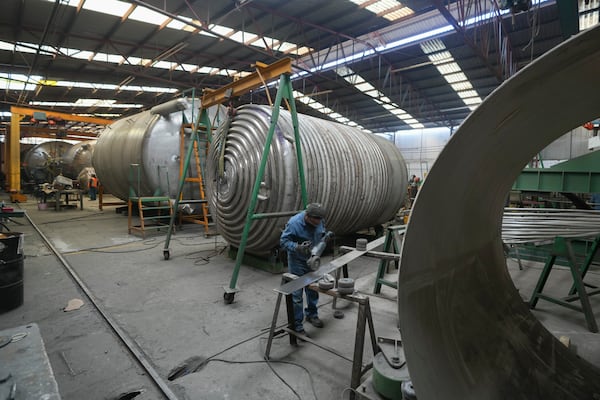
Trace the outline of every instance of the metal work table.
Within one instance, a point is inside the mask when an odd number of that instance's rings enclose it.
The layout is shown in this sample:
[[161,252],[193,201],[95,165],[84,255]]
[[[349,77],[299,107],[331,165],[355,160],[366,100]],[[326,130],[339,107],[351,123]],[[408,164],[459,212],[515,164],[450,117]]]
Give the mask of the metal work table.
[[[289,334],[290,344],[297,345],[297,340],[300,339],[347,360],[352,362],[351,388],[356,389],[360,384],[360,380],[363,373],[363,359],[364,345],[366,334],[366,329],[368,326],[373,354],[379,353],[379,348],[375,334],[371,311],[370,308],[369,297],[357,292],[346,295],[340,294],[336,288],[327,290],[320,289],[317,283],[311,283],[304,285],[317,292],[331,296],[335,299],[340,298],[357,303],[359,307],[358,312],[353,358],[351,359],[341,354],[335,350],[326,346],[322,345],[308,337],[299,333],[294,330],[294,323],[293,302],[291,292],[285,295],[287,315],[287,326],[277,331],[275,331],[282,298],[286,290],[283,288],[294,282],[302,282],[302,277],[297,277],[293,274],[285,273],[282,279],[282,287],[278,290],[278,297],[271,326],[265,354],[265,359],[269,360],[272,341],[275,335],[284,332]],[[354,399],[354,393],[351,393],[351,399]]]
[[27,325],[0,331],[0,399],[34,399],[57,400],[61,399],[51,366],[37,324],[33,323]]
[[2,211],[1,211],[0,209],[0,231],[2,231],[5,227],[7,231],[10,230],[5,224],[5,221],[12,221],[12,218],[21,218],[25,216],[25,210]]

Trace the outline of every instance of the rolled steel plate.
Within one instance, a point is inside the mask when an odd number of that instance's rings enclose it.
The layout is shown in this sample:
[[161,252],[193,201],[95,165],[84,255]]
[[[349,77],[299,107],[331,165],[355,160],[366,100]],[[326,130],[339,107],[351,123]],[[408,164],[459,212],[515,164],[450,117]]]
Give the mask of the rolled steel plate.
[[[300,138],[308,201],[322,203],[327,210],[326,227],[339,235],[384,223],[393,218],[403,202],[407,183],[407,171],[403,157],[394,144],[382,138],[365,133],[356,128],[304,115],[298,115]],[[207,192],[212,212],[216,214],[219,232],[229,243],[239,246],[254,185],[271,120],[271,108],[267,106],[247,105],[239,108],[229,125],[221,126],[210,148],[207,165]],[[280,111],[254,213],[264,213],[300,210],[302,206],[294,133],[290,112]],[[267,255],[279,245],[279,238],[289,216],[253,221],[248,237],[246,251],[258,255]]]
[[507,271],[501,240],[501,223],[506,196],[519,173],[534,155],[554,140],[575,127],[600,115],[600,26],[570,39],[536,60],[498,88],[464,121],[440,154],[418,194],[404,239],[398,285],[398,310],[403,343],[418,400],[481,399],[600,399],[600,370],[565,347],[535,318],[519,295]]

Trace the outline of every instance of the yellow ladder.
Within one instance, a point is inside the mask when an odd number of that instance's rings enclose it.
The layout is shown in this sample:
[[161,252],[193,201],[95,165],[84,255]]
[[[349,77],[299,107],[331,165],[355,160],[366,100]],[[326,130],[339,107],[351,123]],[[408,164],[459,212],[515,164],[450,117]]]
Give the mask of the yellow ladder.
[[[185,161],[183,157],[180,157],[180,177],[186,174],[184,181],[198,184],[199,200],[183,199],[183,190],[180,194],[179,204],[185,204],[201,203],[201,214],[197,214],[185,215],[180,212],[180,223],[184,221],[203,225],[205,230],[205,234],[209,235],[210,214],[205,194],[204,184],[202,174],[202,166],[199,145],[199,141],[192,141],[194,161],[196,177],[192,173],[188,165],[187,171],[184,165]],[[180,154],[185,154],[185,133],[186,129],[196,130],[196,126],[191,122],[186,124],[182,124],[180,134]],[[208,147],[204,149],[204,157],[206,158]]]

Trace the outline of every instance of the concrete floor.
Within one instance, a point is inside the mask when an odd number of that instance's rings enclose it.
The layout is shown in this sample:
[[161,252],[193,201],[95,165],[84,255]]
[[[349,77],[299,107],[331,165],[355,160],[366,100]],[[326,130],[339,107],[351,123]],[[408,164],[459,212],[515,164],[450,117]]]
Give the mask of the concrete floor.
[[[352,363],[307,343],[292,348],[286,337],[275,338],[271,352],[272,362],[268,365],[262,358],[277,296],[273,289],[279,286],[282,277],[249,267],[242,267],[238,281],[241,291],[230,306],[223,303],[223,286],[228,286],[235,263],[225,255],[226,244],[219,237],[205,238],[199,226],[187,225],[172,237],[170,260],[163,260],[164,233],[150,233],[146,239],[127,233],[127,216],[115,213],[115,206],[107,206],[100,212],[97,203],[85,199],[84,209],[39,210],[34,200],[20,205],[64,258],[102,308],[138,347],[140,352],[178,399],[347,399]],[[141,392],[134,399],[161,399],[166,398],[148,378],[147,373],[127,351],[112,330],[29,223],[25,219],[8,223],[9,229],[25,233],[25,300],[22,306],[0,315],[0,331],[34,322],[38,324],[62,399],[111,399],[130,398],[124,394]],[[557,336],[567,335],[579,355],[600,366],[600,335],[588,332],[583,315],[541,300],[534,314]],[[326,325],[324,329],[306,328],[313,339],[352,358],[357,306],[341,300],[337,306],[345,311],[345,319],[334,319],[330,296],[322,296],[320,315]],[[377,336],[398,338],[395,290],[384,286],[381,296],[372,296],[370,301]],[[522,271],[513,260],[509,260],[509,270],[525,300],[530,294],[542,268],[538,263],[525,263]],[[357,287],[366,294],[372,292],[378,262],[361,258],[349,266],[350,276],[357,280]],[[213,359],[198,371],[168,382],[170,371],[193,357]],[[562,296],[569,286],[567,270],[557,268],[548,281],[548,290]],[[70,299],[80,298],[85,303],[79,310],[63,312]],[[592,306],[600,320],[600,297],[592,298]],[[586,280],[600,284],[600,275],[592,270]],[[372,353],[366,344],[364,363],[371,361]],[[278,321],[283,324],[286,316],[282,310]]]

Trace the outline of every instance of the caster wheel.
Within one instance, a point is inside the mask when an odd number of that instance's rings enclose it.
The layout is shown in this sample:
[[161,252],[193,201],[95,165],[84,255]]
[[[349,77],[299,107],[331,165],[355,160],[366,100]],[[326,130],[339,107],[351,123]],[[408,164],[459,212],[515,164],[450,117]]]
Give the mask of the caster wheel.
[[235,293],[224,293],[224,296],[223,294],[225,304],[230,304],[234,301]]
[[169,260],[170,256],[170,254],[169,250],[164,250],[163,252],[164,260]]

